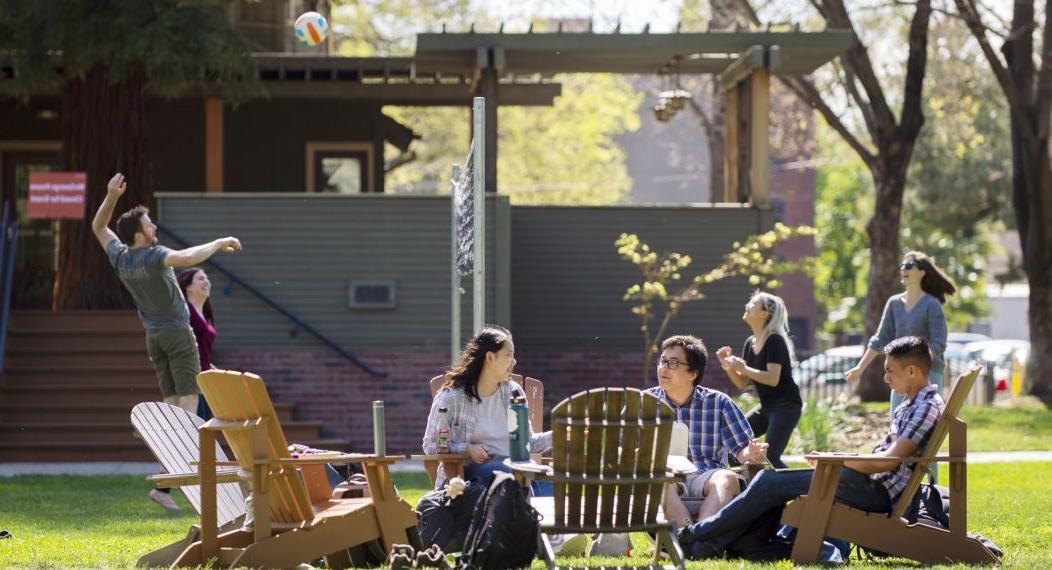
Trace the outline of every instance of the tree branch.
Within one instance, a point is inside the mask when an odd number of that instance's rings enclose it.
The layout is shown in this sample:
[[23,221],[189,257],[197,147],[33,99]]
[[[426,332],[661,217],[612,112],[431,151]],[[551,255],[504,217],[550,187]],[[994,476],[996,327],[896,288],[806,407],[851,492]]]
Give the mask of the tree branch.
[[714,135],[714,126],[709,116],[697,101],[692,98],[688,99],[688,101],[690,108],[699,119],[705,132],[707,137],[711,140]]
[[1019,117],[1026,117],[1025,106],[1026,102],[1012,78],[1006,64],[991,46],[985,33],[986,29],[976,8],[975,0],[954,0],[956,6],[967,26],[979,44],[981,50],[984,55],[1008,102],[1011,111]]
[[803,101],[819,112],[830,127],[834,129],[857,153],[870,169],[875,164],[875,156],[846,126],[841,119],[825,102],[818,93],[817,88],[808,80],[800,77],[777,75],[778,80]]
[[841,66],[835,59],[834,65],[841,70],[844,80],[844,86],[849,95],[860,109],[868,131],[872,140],[877,140],[878,134],[876,120],[873,114],[873,110],[868,100],[865,100],[858,89],[856,81],[856,77],[849,68]]
[[924,122],[922,105],[921,100],[926,69],[928,32],[931,15],[931,7],[930,0],[918,0],[915,12],[911,22],[908,35],[909,55],[907,62],[907,73],[905,81],[901,120],[898,129],[900,134],[910,139],[914,139]]
[[874,116],[879,132],[884,136],[890,136],[896,124],[896,119],[886,99],[878,78],[875,73],[866,48],[861,42],[846,9],[842,0],[821,0],[822,10],[820,10],[830,27],[850,30],[855,37],[855,41],[842,58],[845,64],[855,74],[865,91],[870,104],[873,108]]
[[[961,14],[942,8],[934,6],[930,8],[933,13],[937,13],[950,18],[958,20],[962,20]],[[918,2],[905,0],[891,0],[893,5],[894,4],[901,6],[908,6],[915,7]],[[986,31],[995,36],[1003,39],[1007,37],[1007,33],[987,27]],[[1008,23],[999,19],[1005,30],[1009,29]]]

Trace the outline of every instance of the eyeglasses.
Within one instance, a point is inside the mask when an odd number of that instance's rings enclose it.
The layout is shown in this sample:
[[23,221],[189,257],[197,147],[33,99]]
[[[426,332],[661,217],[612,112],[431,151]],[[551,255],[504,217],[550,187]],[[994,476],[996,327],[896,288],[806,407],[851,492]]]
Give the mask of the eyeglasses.
[[674,357],[670,358],[660,357],[658,363],[659,366],[663,366],[672,371],[677,370],[680,365],[685,363]]
[[903,262],[900,266],[901,269],[905,270],[909,270],[915,267],[915,262],[911,260],[910,260]]

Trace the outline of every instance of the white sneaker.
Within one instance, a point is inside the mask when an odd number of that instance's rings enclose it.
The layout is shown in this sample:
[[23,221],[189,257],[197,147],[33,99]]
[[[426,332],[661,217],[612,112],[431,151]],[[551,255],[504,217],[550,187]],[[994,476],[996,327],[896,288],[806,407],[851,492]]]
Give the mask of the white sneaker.
[[549,536],[549,541],[552,546],[553,553],[557,555],[570,556],[583,556],[589,548],[591,540],[589,534],[557,534]]
[[176,503],[169,493],[162,492],[157,489],[152,489],[148,494],[148,498],[161,506],[168,511],[177,512],[182,510]]

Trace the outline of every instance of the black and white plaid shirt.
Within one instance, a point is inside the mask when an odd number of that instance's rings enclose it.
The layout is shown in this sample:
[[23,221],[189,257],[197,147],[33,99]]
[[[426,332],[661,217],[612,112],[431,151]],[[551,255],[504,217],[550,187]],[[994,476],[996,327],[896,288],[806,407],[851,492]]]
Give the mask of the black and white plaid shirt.
[[[883,441],[874,447],[873,453],[883,452],[892,446],[898,438],[907,438],[918,444],[913,456],[918,458],[922,453],[944,408],[944,403],[935,385],[928,385],[919,391],[914,400],[906,400],[895,409],[889,430]],[[871,478],[885,485],[892,503],[896,502],[908,483],[915,464],[900,463],[894,470],[872,474]]]

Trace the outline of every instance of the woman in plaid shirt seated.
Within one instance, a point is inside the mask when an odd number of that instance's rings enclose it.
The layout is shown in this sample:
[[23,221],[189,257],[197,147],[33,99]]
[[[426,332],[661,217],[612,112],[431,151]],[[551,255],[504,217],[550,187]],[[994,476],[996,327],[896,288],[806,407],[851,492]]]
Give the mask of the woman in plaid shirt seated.
[[[919,457],[945,407],[936,387],[928,381],[932,360],[928,344],[922,337],[909,336],[894,340],[885,346],[885,381],[897,393],[907,398],[893,413],[893,418],[887,434],[873,449],[873,454],[894,458]],[[814,470],[764,471],[755,478],[746,490],[719,512],[681,531],[679,539],[686,553],[696,558],[716,557],[737,539],[751,529],[758,518],[766,516],[774,509],[783,509],[786,503],[807,493]],[[885,462],[846,460],[844,464],[836,493],[836,500],[851,507],[869,512],[888,513],[908,483],[915,465],[890,459]]]
[[[439,408],[447,409],[450,453],[467,453],[471,461],[465,465],[465,480],[476,480],[487,486],[492,479],[494,471],[508,471],[503,462],[510,454],[508,423],[508,409],[513,396],[525,394],[521,387],[509,378],[515,365],[514,344],[510,332],[500,326],[488,325],[467,343],[457,362],[446,375],[447,379],[441,390],[434,397],[423,442],[423,451],[427,454],[438,453]],[[529,441],[531,452],[544,452],[551,448],[551,432],[530,435]],[[445,475],[440,471],[436,479],[436,489],[444,484]]]

